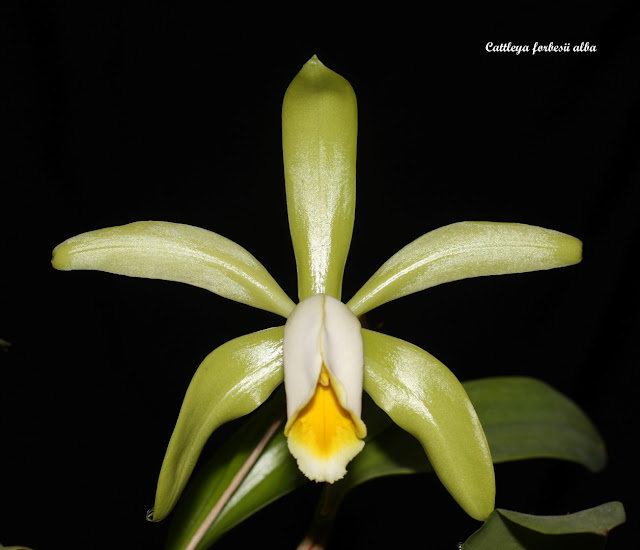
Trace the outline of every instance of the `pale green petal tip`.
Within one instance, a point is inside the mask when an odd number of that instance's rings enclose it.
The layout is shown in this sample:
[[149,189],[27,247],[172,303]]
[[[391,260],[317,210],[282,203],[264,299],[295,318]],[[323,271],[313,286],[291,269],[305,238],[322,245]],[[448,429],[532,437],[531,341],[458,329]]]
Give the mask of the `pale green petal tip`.
[[583,245],[582,241],[569,235],[565,235],[564,238],[559,240],[558,247],[556,251],[556,256],[558,260],[558,263],[563,264],[567,266],[576,264],[582,262]]
[[52,257],[51,262],[52,266],[57,270],[62,270],[66,271],[71,270],[70,264],[71,266],[69,246],[68,244],[67,246],[66,241],[55,247],[52,253]]
[[302,69],[307,68],[311,70],[317,67],[320,68],[325,68],[326,70],[326,67],[320,60],[315,53],[305,64]]
[[[355,92],[348,80],[341,75],[326,66],[314,54],[303,66],[291,82],[286,90],[283,102],[284,109],[283,114],[290,103],[300,101],[304,110],[320,99],[328,101],[326,106],[327,112],[347,118],[342,123],[354,125],[352,129],[347,126],[347,131],[355,131],[357,127],[357,102]],[[335,124],[338,132],[344,131],[340,124]],[[300,109],[300,104],[293,103],[293,109]]]
[[314,82],[317,84],[325,84],[333,79],[350,87],[350,85],[347,80],[337,73],[326,67],[318,57],[314,54],[303,66],[291,83],[290,88],[293,83],[299,84],[302,80],[309,82]]
[[462,507],[470,517],[479,521],[485,521],[495,509],[495,497],[496,493],[495,488],[495,479],[490,488],[485,489],[485,492],[481,495],[476,497],[475,500],[465,503],[466,505]]

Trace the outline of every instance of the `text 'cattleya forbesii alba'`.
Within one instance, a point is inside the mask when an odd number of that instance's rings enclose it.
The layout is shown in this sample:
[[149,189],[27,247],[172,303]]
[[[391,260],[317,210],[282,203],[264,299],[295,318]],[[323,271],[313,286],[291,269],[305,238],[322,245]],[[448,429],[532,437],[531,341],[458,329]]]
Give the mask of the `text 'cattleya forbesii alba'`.
[[290,450],[303,473],[315,481],[335,482],[347,472],[349,462],[364,447],[367,430],[360,416],[363,389],[399,426],[418,438],[441,482],[469,515],[483,521],[494,509],[495,485],[491,456],[484,432],[465,390],[450,370],[427,352],[399,339],[360,327],[359,316],[384,303],[436,285],[465,278],[543,270],[576,264],[581,258],[581,241],[557,231],[515,223],[460,222],[428,232],[393,255],[346,304],[341,301],[342,279],[354,225],[357,116],[355,95],[348,81],[324,66],[314,55],[304,66],[286,90],[282,112],[283,148],[288,216],[297,266],[299,303],[295,304],[254,257],[236,243],[210,231],[178,223],[146,221],[88,232],[65,241],[54,250],[53,267],[63,270],[90,269],[131,276],[171,280],[198,286],[224,297],[275,313],[287,319],[286,324],[236,338],[213,350],[198,368],[188,389],[159,476],[153,519],[161,520],[173,509],[207,440],[219,425],[254,411],[284,380],[288,417],[285,428]]

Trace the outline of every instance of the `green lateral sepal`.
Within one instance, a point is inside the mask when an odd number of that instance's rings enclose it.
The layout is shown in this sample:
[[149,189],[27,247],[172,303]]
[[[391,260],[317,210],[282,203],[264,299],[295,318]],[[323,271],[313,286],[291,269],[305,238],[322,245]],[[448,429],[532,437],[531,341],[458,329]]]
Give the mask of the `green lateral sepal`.
[[282,349],[284,327],[277,327],[246,335],[227,342],[208,355],[197,370],[189,386],[161,468],[152,520],[159,521],[167,516],[176,503],[186,484],[205,444],[211,435],[220,425],[250,413],[262,404],[283,380]]

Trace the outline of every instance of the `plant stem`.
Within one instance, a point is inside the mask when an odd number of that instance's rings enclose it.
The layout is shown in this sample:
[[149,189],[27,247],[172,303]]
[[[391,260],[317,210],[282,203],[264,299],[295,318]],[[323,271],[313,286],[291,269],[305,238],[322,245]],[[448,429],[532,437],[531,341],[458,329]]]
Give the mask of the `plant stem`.
[[322,491],[314,516],[308,531],[304,538],[297,547],[297,550],[325,550],[328,541],[342,496],[342,491],[337,490],[337,484],[325,484]]

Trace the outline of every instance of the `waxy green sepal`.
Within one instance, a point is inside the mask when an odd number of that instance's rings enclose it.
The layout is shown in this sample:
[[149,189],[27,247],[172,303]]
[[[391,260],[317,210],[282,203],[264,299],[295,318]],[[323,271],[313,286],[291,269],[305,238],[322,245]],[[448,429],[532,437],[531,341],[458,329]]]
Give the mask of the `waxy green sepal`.
[[159,521],[168,515],[180,496],[194,468],[203,447],[213,432],[222,424],[250,413],[263,403],[283,380],[282,349],[284,327],[277,327],[246,335],[227,342],[208,355],[197,370],[189,386],[162,465],[158,483],[152,521]]
[[343,274],[352,236],[355,211],[355,186],[357,123],[357,107],[355,94],[350,84],[341,76],[324,66],[314,55],[304,66],[288,87],[283,101],[282,116],[283,153],[288,215],[298,274],[298,289],[300,302],[315,294],[326,294],[340,299]]
[[417,438],[423,446],[428,458],[440,480],[460,506],[472,517],[479,520],[485,520],[493,510],[495,501],[495,482],[492,458],[484,432],[475,410],[462,385],[448,368],[435,358],[418,347],[393,337],[363,329],[365,361],[364,388],[379,407],[383,409],[397,425]]

